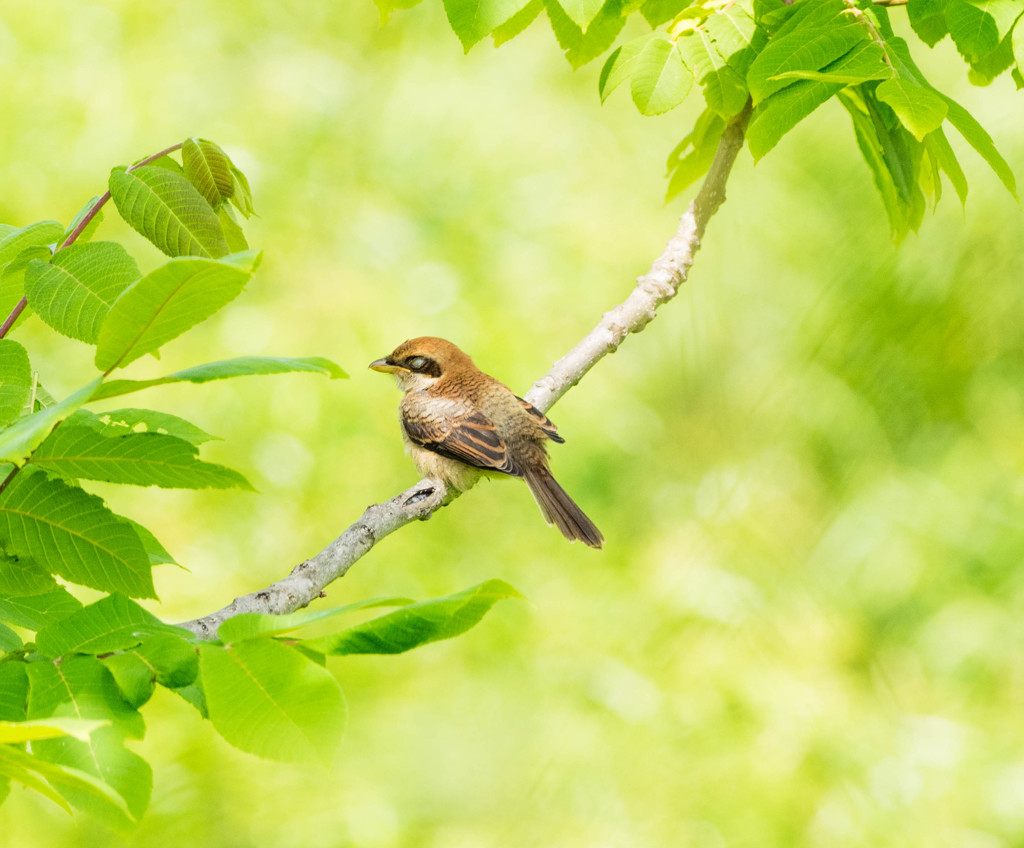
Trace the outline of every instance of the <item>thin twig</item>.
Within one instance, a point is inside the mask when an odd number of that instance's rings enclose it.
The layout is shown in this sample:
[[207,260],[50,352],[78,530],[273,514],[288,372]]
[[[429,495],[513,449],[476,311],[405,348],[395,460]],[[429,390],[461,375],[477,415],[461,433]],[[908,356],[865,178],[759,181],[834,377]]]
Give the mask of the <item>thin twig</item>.
[[[680,220],[678,230],[648,273],[639,278],[627,300],[605,313],[598,325],[525,394],[526,399],[543,411],[547,411],[603,357],[616,350],[628,334],[641,331],[655,316],[657,308],[674,296],[685,279],[708,222],[725,198],[725,185],[743,141],[751,110],[750,101],[725,130],[701,189]],[[290,575],[259,591],[238,598],[222,609],[181,625],[203,639],[215,639],[220,623],[243,612],[285,614],[300,609],[322,595],[325,586],[342,576],[382,538],[415,520],[428,518],[433,512],[451,502],[458,493],[426,478],[390,500],[369,506],[361,517],[324,550],[294,568]]]

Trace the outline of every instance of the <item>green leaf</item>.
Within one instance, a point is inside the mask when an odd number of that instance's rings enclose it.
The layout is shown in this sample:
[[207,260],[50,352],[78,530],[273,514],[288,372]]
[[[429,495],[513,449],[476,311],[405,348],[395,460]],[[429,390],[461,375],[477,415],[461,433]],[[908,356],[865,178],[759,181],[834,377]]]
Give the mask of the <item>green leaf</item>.
[[893,72],[891,68],[886,64],[884,50],[874,41],[856,45],[846,56],[832,66],[833,70],[821,71],[809,71],[805,70],[789,71],[776,75],[775,79],[804,79],[848,85],[855,85],[872,80],[890,78]]
[[231,171],[231,161],[221,148],[213,142],[199,138],[188,138],[181,148],[184,174],[213,208],[231,198],[235,190],[234,182]]
[[155,671],[140,657],[133,650],[100,658],[100,660],[112,675],[123,697],[132,708],[138,709],[150,700],[155,690],[156,682]]
[[141,381],[125,380],[113,380],[100,385],[93,395],[92,400],[114,397],[154,386],[180,382],[204,383],[215,380],[254,375],[267,375],[297,372],[306,372],[324,375],[332,379],[347,378],[347,374],[336,364],[322,357],[295,358],[273,357],[241,357],[192,367],[164,377]]
[[58,662],[34,662],[26,664],[30,682],[27,717],[31,719],[47,719],[53,717],[71,717],[112,722],[120,732],[132,738],[143,738],[145,727],[142,716],[124,700],[111,674],[95,656],[71,655]]
[[63,587],[36,595],[19,596],[8,596],[0,595],[0,619],[33,630],[39,630],[70,615],[81,608],[82,604]]
[[10,762],[6,752],[11,751],[15,756],[32,757],[14,746],[5,746],[0,749],[0,802],[5,800],[10,790],[11,781],[16,781],[38,792],[53,801],[68,813],[72,815],[72,809],[66,800],[35,773],[25,768],[20,764]]
[[33,395],[29,400],[33,402],[31,411],[35,412],[47,408],[54,406],[57,402],[41,383],[34,380]]
[[30,559],[21,559],[0,557],[0,596],[21,596],[42,594],[56,589],[56,583],[52,576],[46,572]]
[[[104,727],[95,731],[84,741],[68,737],[37,742],[33,744],[33,752],[41,759],[62,767],[91,775],[104,783],[125,802],[132,822],[137,822],[147,809],[152,789],[152,769],[143,758],[125,748],[121,734],[114,727]],[[103,804],[97,805],[92,793],[76,787],[64,787],[61,792],[73,806],[106,820],[107,812]]]
[[57,424],[66,418],[88,401],[102,381],[98,378],[57,404],[47,407],[20,419],[11,426],[0,432],[0,460],[20,464],[37,448]]
[[495,48],[501,46],[521,33],[535,20],[544,9],[544,0],[530,0],[521,10],[493,30],[491,34]]
[[599,13],[593,20],[585,32],[566,14],[556,0],[545,0],[545,6],[554,34],[568,61],[573,68],[578,68],[602,54],[612,45],[625,24],[625,20],[621,15],[621,0],[606,0]]
[[23,644],[20,638],[14,630],[0,622],[0,652],[10,652],[21,648]]
[[972,63],[995,50],[999,44],[1010,32],[1024,9],[1019,0],[947,0],[945,17],[949,32],[960,53]]
[[708,171],[713,159],[726,124],[722,117],[710,109],[706,109],[697,120],[691,133],[685,137],[670,156],[668,161],[669,183],[666,194],[666,201],[671,200]]
[[905,214],[905,227],[896,230],[897,239],[902,238],[908,229],[916,231],[923,217],[926,205],[919,179],[920,168],[924,147],[907,132],[889,107],[876,98],[870,88],[865,88],[864,97],[882,153],[884,165],[890,173]]
[[212,315],[239,295],[260,262],[261,253],[248,251],[221,259],[183,258],[174,259],[142,278],[122,294],[113,305],[100,331],[95,360],[97,367],[106,372],[125,365],[165,344]]
[[501,580],[492,579],[473,587],[445,597],[406,606],[396,611],[334,634],[305,642],[306,648],[330,655],[361,654],[392,654],[404,652],[424,644],[461,635],[477,624],[494,604],[503,599],[522,597],[513,587]]
[[603,67],[599,77],[599,95],[603,103],[612,92],[635,72],[637,60],[646,44],[653,38],[654,34],[646,34],[625,43],[610,54]]
[[199,658],[197,646],[190,641],[192,634],[186,631],[183,637],[169,632],[148,637],[143,643],[131,651],[155,670],[157,683],[168,688],[182,688],[193,684],[199,673]]
[[1012,72],[1015,84],[1018,90],[1024,87],[1024,58],[1024,26],[1018,29],[1016,27],[1012,37],[1012,44],[1015,66]]
[[772,39],[751,64],[747,76],[747,83],[755,105],[792,84],[790,80],[780,76],[790,71],[821,71],[828,65],[844,56],[854,47],[869,38],[867,30],[846,13],[845,6],[841,3],[835,4],[829,3],[822,8],[833,9],[832,19],[827,25],[812,29],[801,28],[794,32]]
[[1010,167],[997,150],[990,136],[971,114],[956,102],[931,86],[915,64],[905,40],[898,38],[887,38],[887,42],[898,58],[901,73],[910,76],[921,86],[929,89],[944,101],[948,110],[946,118],[990,166],[1013,197],[1017,198],[1015,177]]
[[0,426],[6,426],[19,417],[29,400],[32,386],[32,375],[28,354],[23,346],[11,339],[0,339]]
[[754,0],[754,19],[775,38],[801,30],[808,32],[815,29],[846,22],[849,18],[844,0],[819,0],[819,2],[795,2],[791,4],[784,0]]
[[216,213],[186,177],[165,168],[153,165],[146,165],[131,171],[116,167],[110,174],[109,189],[119,212],[126,222],[168,256],[193,256],[216,258],[228,254],[229,250]]
[[186,441],[193,445],[199,445],[218,438],[204,431],[199,427],[184,419],[169,413],[146,409],[132,408],[123,408],[94,414],[81,409],[68,418],[67,424],[90,427],[105,437],[117,437],[131,434],[152,433],[173,436]]
[[204,719],[209,719],[209,712],[206,701],[205,693],[202,687],[200,678],[197,678],[196,682],[188,686],[172,689],[172,691],[196,709]]
[[680,12],[692,4],[694,0],[646,0],[640,8],[641,14],[650,26],[654,28],[671,20]]
[[134,161],[131,166],[136,169],[143,166],[144,162],[148,166],[165,169],[179,176],[185,177],[184,170],[180,164],[169,155],[166,154],[154,160],[147,163],[144,158]]
[[882,81],[875,90],[875,95],[879,100],[888,104],[896,113],[903,125],[920,141],[928,134],[940,128],[947,113],[947,107],[939,96],[907,79],[898,78]]
[[69,736],[81,740],[87,740],[93,731],[107,724],[103,721],[72,718],[52,718],[32,721],[0,721],[0,744],[10,744]]
[[642,114],[650,116],[661,114],[678,106],[688,94],[693,82],[693,75],[684,64],[674,41],[665,35],[659,34],[645,44],[636,60],[631,79],[631,92],[634,103]]
[[[75,216],[70,225],[66,228],[57,242],[58,246],[64,245],[81,222],[100,199],[98,195],[91,198],[80,210]],[[82,244],[90,241],[104,218],[102,208],[99,208],[89,222],[75,240],[74,244]]]
[[748,93],[743,79],[723,58],[703,28],[684,32],[676,43],[683,60],[693,72],[695,78],[704,88],[704,94],[707,105],[724,118],[729,118],[741,111],[746,102]]
[[764,29],[758,27],[748,12],[738,4],[734,3],[718,9],[716,13],[709,16],[705,22],[704,27],[712,39],[717,50],[745,82],[747,72],[751,63],[767,42],[768,36]]
[[252,639],[227,646],[203,645],[200,650],[200,669],[211,721],[225,739],[242,750],[271,759],[292,762],[317,761],[329,764],[339,744],[346,720],[346,706],[340,687],[332,675],[290,647],[270,639]]
[[232,205],[246,218],[251,217],[254,213],[254,209],[250,187],[247,179],[241,170],[232,164],[231,170],[234,181],[234,192],[230,199]]
[[996,77],[1014,65],[1015,60],[1011,38],[1008,34],[999,44],[996,48],[983,56],[973,60],[968,73],[969,80],[975,85],[985,86],[990,84]]
[[[70,812],[66,797],[79,807],[97,818],[105,824],[126,834],[135,824],[124,798],[99,779],[83,770],[63,766],[29,754],[13,746],[0,746],[0,772],[40,792]],[[36,774],[43,776],[47,782],[37,779]]]
[[113,303],[140,275],[137,265],[124,248],[114,242],[95,242],[73,245],[58,252],[48,263],[34,258],[25,271],[25,294],[30,305],[44,322],[64,335],[90,343],[95,343],[101,326]]
[[444,0],[444,7],[451,27],[460,40],[466,52],[496,28],[510,19],[527,4],[527,0]]
[[871,169],[895,238],[899,240],[919,225],[924,208],[924,200],[915,177],[916,169],[915,159],[920,153],[911,153],[901,139],[901,133],[919,147],[897,121],[893,120],[891,130],[879,113],[879,105],[867,88],[845,90],[839,94],[840,102],[846,107],[852,118],[857,142],[865,161]]
[[278,635],[343,614],[365,609],[386,606],[397,606],[411,604],[413,600],[405,598],[390,597],[372,599],[324,610],[306,610],[284,615],[273,615],[257,613],[243,613],[229,618],[220,625],[217,636],[224,643],[231,643],[260,636]]
[[598,13],[603,5],[604,0],[558,0],[559,4],[571,20],[578,25],[581,29],[585,30]]
[[754,109],[747,133],[748,144],[755,161],[763,157],[800,121],[835,94],[843,86],[839,84],[805,80],[798,80],[764,100]]
[[189,638],[189,632],[162,622],[140,606],[122,595],[113,594],[80,609],[59,621],[40,630],[36,637],[36,646],[41,653],[53,659],[74,653],[98,654],[121,650],[137,645],[146,637],[158,634],[172,634],[178,638]]
[[31,557],[43,567],[76,583],[109,592],[121,592],[132,597],[155,597],[149,559],[137,535],[127,522],[109,511],[101,499],[58,480],[48,479],[44,474],[23,472],[14,478],[0,496],[0,535],[9,553]]
[[130,519],[126,519],[135,531],[147,553],[151,565],[172,564],[178,564],[177,562],[150,530]]
[[234,211],[230,205],[224,204],[217,209],[218,218],[222,227],[229,250],[234,253],[242,252],[248,250],[249,246],[242,229],[235,217]]
[[25,721],[27,716],[27,705],[29,685],[26,664],[21,662],[5,662],[0,664],[0,719],[7,721]]
[[27,248],[55,244],[61,236],[64,230],[63,226],[58,222],[53,220],[46,220],[27,225],[11,232],[0,240],[0,267],[4,266],[14,260]]
[[931,48],[948,34],[948,28],[946,24],[945,11],[947,0],[909,0],[907,7],[908,18],[912,28],[919,38]]
[[964,138],[982,157],[989,165],[1012,196],[1017,199],[1016,181],[1012,169],[996,148],[992,139],[976,119],[958,103],[940,92],[936,92],[948,108],[947,119],[961,134]]
[[946,173],[962,204],[966,203],[968,191],[968,183],[960,165],[943,131],[939,129],[925,138],[925,144],[930,154],[940,169]]
[[128,703],[137,709],[150,699],[157,683],[169,688],[181,688],[194,683],[198,673],[198,649],[183,638],[170,635],[156,635],[146,639],[137,647],[123,653],[117,653],[100,660],[112,674],[118,686]]
[[156,433],[132,433],[117,437],[103,436],[91,427],[66,423],[48,437],[28,460],[32,465],[54,476],[72,479],[90,479],[122,484],[168,488],[227,488],[238,487],[252,491],[252,486],[243,476],[234,470],[198,459],[196,447],[183,439]]

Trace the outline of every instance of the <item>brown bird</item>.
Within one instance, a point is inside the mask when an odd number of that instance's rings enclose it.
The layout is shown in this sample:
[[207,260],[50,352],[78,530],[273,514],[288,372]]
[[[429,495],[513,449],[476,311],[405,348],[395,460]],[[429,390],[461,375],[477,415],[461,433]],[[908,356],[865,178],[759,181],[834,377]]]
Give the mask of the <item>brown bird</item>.
[[524,478],[548,524],[554,524],[568,540],[579,539],[592,548],[600,548],[604,539],[599,530],[550,474],[545,441],[565,442],[546,415],[512,392],[507,386],[478,369],[469,356],[452,343],[437,337],[421,337],[405,341],[389,355],[370,364],[372,370],[392,374],[405,394],[400,405],[400,418],[406,449],[422,474],[465,492],[484,474],[496,473]]

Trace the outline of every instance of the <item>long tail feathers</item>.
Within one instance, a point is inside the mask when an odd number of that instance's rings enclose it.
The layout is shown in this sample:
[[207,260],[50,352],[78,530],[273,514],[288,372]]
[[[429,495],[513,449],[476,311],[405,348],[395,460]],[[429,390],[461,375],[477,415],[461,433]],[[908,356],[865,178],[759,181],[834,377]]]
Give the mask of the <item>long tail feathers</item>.
[[525,479],[547,523],[554,524],[567,539],[581,541],[592,548],[601,548],[604,538],[600,531],[551,475],[547,468],[536,470],[526,470]]

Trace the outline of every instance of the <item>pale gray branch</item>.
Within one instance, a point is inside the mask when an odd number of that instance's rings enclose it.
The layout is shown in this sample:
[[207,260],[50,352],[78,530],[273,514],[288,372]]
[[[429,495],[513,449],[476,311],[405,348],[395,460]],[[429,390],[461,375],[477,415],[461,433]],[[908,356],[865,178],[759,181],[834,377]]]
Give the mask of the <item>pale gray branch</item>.
[[[710,218],[725,199],[725,184],[743,142],[750,111],[750,103],[726,128],[707,176],[660,257],[656,259],[648,273],[638,279],[637,284],[626,300],[605,313],[598,325],[531,387],[525,397],[545,413],[603,357],[616,350],[629,334],[641,331],[655,316],[657,308],[674,296],[685,280]],[[181,625],[202,638],[215,638],[220,623],[242,612],[285,614],[302,608],[321,595],[328,584],[341,577],[382,538],[414,520],[425,519],[458,495],[435,481],[425,479],[390,500],[367,507],[361,517],[321,552],[295,567],[288,576],[259,591],[238,598],[221,610]]]

